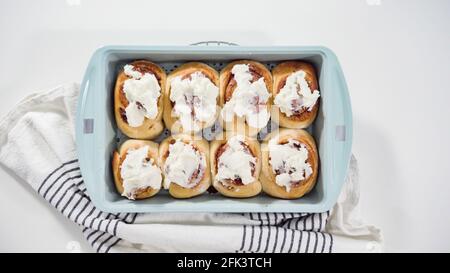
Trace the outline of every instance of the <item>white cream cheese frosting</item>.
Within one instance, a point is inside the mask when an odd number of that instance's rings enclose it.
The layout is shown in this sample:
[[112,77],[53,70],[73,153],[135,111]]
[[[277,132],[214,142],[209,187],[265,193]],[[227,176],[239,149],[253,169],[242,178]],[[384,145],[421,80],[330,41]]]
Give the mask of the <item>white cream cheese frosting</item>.
[[123,186],[124,190],[122,195],[130,199],[135,199],[135,196],[138,190],[145,189],[149,187],[153,189],[160,189],[162,180],[161,171],[154,163],[153,159],[148,160],[147,162],[149,146],[144,146],[137,149],[129,149],[120,167],[120,174],[123,181]]
[[270,163],[272,167],[272,170],[275,174],[277,170],[279,173],[276,177],[276,184],[285,187],[287,192],[291,191],[292,182],[298,182],[307,179],[313,172],[311,165],[307,162],[308,156],[308,151],[305,144],[293,139],[289,139],[287,144],[278,144],[275,138],[269,141],[269,151]]
[[223,181],[229,179],[233,180],[236,179],[240,179],[243,184],[246,185],[256,181],[252,174],[252,165],[254,166],[256,163],[256,158],[250,154],[248,150],[242,144],[246,142],[243,136],[238,135],[234,136],[228,140],[226,145],[228,146],[218,159],[217,164],[217,173],[215,177],[216,181]]
[[260,78],[252,83],[251,81],[253,77],[247,64],[238,64],[233,66],[231,73],[233,74],[237,84],[230,100],[226,102],[222,110],[222,117],[227,123],[233,120],[234,115],[241,117],[245,117],[247,124],[252,127],[260,129],[266,126],[270,116],[267,105],[270,95],[268,91],[263,77]]
[[123,90],[129,103],[125,109],[125,113],[127,118],[127,123],[132,127],[138,127],[142,125],[145,118],[154,119],[158,114],[158,108],[157,103],[161,93],[161,88],[155,75],[148,73],[143,74],[138,71],[136,71],[132,65],[124,65],[124,73],[131,78],[124,81]]
[[134,66],[129,64],[128,64],[124,66],[124,73],[128,76],[132,78],[137,79],[141,78],[143,76],[142,73],[136,70],[134,70]]
[[[203,176],[206,166],[206,159],[202,153],[197,150],[191,145],[187,144],[180,140],[178,140],[174,143],[169,145],[169,154],[165,162],[163,169],[165,177],[164,180],[164,188],[168,189],[171,183],[175,183],[184,188],[192,188],[197,185]],[[194,180],[190,180],[196,172],[199,172]]]
[[311,111],[320,96],[319,90],[311,90],[305,78],[306,74],[303,70],[301,70],[291,74],[287,77],[285,85],[275,97],[274,104],[279,107],[280,111],[288,117],[292,116],[294,113],[299,111],[303,109],[307,109],[307,111]]
[[171,86],[170,99],[174,104],[172,115],[179,117],[179,119],[184,131],[192,131],[196,132],[201,130],[201,126],[198,122],[208,122],[213,121],[216,117],[217,105],[217,97],[219,93],[219,89],[210,79],[200,72],[194,72],[189,77],[184,79],[180,76],[174,78],[171,82]]

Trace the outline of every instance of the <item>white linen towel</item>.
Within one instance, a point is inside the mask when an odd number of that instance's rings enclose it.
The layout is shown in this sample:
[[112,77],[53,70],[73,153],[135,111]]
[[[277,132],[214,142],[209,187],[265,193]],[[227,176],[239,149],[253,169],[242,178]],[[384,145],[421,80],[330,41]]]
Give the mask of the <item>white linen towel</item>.
[[85,188],[76,155],[74,127],[76,106],[80,87],[75,83],[28,96],[0,121],[0,162],[28,183],[57,210],[81,227],[86,239],[96,252],[301,252],[370,252],[381,251],[381,233],[377,228],[362,223],[357,213],[357,208],[359,195],[357,165],[356,159],[352,157],[345,185],[338,202],[330,212],[309,214],[301,213],[152,213],[145,214],[125,213],[114,214],[102,212],[94,207]]

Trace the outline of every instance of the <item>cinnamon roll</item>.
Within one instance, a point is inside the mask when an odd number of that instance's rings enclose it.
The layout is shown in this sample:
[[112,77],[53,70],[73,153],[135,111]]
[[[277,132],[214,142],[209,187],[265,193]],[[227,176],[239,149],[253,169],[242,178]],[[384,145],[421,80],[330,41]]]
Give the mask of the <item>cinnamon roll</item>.
[[261,153],[259,144],[257,140],[252,138],[237,134],[229,133],[219,137],[211,143],[210,154],[211,170],[214,188],[224,196],[242,198],[255,196],[261,192],[261,184],[258,180],[261,168]]
[[220,106],[222,107],[221,116],[222,125],[228,131],[235,131],[252,136],[256,135],[260,130],[266,126],[270,118],[271,97],[272,87],[272,77],[270,71],[262,64],[258,62],[247,60],[243,60],[230,63],[220,72]]
[[152,139],[159,135],[164,129],[162,120],[163,108],[162,90],[164,89],[166,80],[166,74],[159,66],[151,62],[144,60],[139,60],[125,65],[117,77],[114,93],[114,109],[116,122],[119,129],[126,135],[131,138],[148,139]]
[[158,193],[161,187],[162,179],[161,171],[157,163],[158,161],[158,144],[150,141],[138,140],[127,140],[122,144],[118,150],[113,152],[112,167],[116,189],[121,195],[129,199],[143,199],[153,196]]
[[219,111],[218,107],[219,81],[219,73],[211,67],[203,63],[197,62],[191,62],[182,65],[169,74],[165,90],[164,103],[164,120],[166,127],[174,133],[195,133],[214,124],[217,118]]
[[179,134],[173,135],[167,138],[160,144],[159,153],[159,161],[161,165],[164,177],[163,187],[169,190],[169,193],[176,198],[190,198],[202,194],[208,189],[211,184],[210,176],[209,153],[209,143],[203,139],[195,139],[193,135]]
[[272,71],[274,83],[273,93],[274,101],[274,106],[273,111],[278,111],[278,117],[280,126],[288,128],[306,128],[313,122],[317,115],[319,104],[320,93],[318,89],[318,84],[315,69],[311,64],[305,62],[295,61],[289,61],[278,64]]
[[278,132],[273,132],[267,136],[262,145],[262,172],[260,178],[264,192],[274,197],[286,199],[292,199],[299,198],[311,191],[316,182],[318,173],[319,158],[315,142],[311,135],[305,131],[300,129],[282,129]]

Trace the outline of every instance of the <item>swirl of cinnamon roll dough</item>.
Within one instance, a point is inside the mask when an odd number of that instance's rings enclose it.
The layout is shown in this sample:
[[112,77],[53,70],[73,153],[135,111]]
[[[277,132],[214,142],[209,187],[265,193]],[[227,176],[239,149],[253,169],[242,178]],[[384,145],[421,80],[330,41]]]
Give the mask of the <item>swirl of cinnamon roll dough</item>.
[[256,61],[244,60],[230,62],[220,73],[220,105],[222,108],[220,119],[225,130],[230,131],[236,131],[242,134],[253,136],[266,126],[270,118],[272,83],[272,76],[269,70],[262,64]]
[[262,170],[260,178],[264,192],[274,197],[286,199],[294,199],[299,198],[311,191],[316,183],[318,173],[319,159],[318,152],[313,137],[304,130],[298,129],[280,129],[279,131],[275,131],[266,136],[262,144]]
[[166,127],[174,133],[196,133],[205,128],[212,126],[215,122],[219,113],[218,103],[219,101],[219,73],[211,67],[203,63],[197,62],[190,62],[182,65],[169,74],[165,90],[164,101],[164,114],[163,116]]
[[163,187],[169,190],[169,193],[176,198],[190,198],[202,194],[211,186],[209,158],[209,145],[207,141],[203,139],[197,139],[200,137],[184,134],[179,134],[170,136],[161,142],[159,149],[159,161],[161,165],[164,177]]
[[124,66],[117,76],[114,92],[114,108],[116,123],[119,129],[126,135],[131,138],[146,139],[152,139],[158,136],[162,132],[164,128],[162,120],[163,112],[163,95],[161,91],[165,89],[166,75],[163,69],[154,63],[144,60],[138,60]]
[[297,129],[308,127],[315,119],[318,113],[320,93],[318,89],[318,83],[314,67],[309,63],[297,61],[289,61],[278,64],[272,71],[274,85],[273,92],[274,104],[272,110],[278,112],[278,123],[283,127]]
[[151,197],[158,193],[161,187],[162,179],[161,171],[157,163],[158,161],[158,144],[151,141],[137,140],[131,140],[131,139],[124,142],[117,151],[113,152],[112,167],[114,180],[117,191],[123,196],[129,199],[143,199]]
[[262,188],[259,180],[259,176],[261,168],[261,153],[260,146],[257,140],[252,138],[237,134],[232,132],[229,132],[217,137],[210,145],[210,154],[211,170],[214,188],[224,196],[240,198],[252,197],[260,193]]

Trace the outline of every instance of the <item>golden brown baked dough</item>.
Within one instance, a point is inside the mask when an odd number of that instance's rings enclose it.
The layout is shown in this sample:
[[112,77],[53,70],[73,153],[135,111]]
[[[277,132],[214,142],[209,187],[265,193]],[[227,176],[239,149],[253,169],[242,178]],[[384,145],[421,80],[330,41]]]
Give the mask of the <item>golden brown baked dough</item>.
[[256,163],[252,169],[252,174],[254,178],[254,182],[244,185],[240,180],[234,180],[220,181],[215,179],[217,174],[220,155],[226,150],[228,141],[231,137],[236,136],[236,132],[229,132],[221,135],[217,136],[216,140],[212,141],[210,147],[210,158],[211,172],[214,188],[223,195],[229,197],[243,198],[255,196],[261,192],[262,187],[259,178],[261,167],[261,150],[258,142],[255,138],[241,136],[245,139],[243,143],[254,158],[256,158]]
[[[190,62],[182,65],[176,69],[168,75],[167,82],[166,86],[164,90],[164,113],[163,117],[166,127],[173,133],[197,133],[195,132],[191,132],[183,128],[181,123],[178,117],[172,115],[174,104],[170,99],[171,87],[171,81],[175,78],[179,76],[183,79],[189,77],[192,73],[196,72],[200,72],[206,76],[214,85],[219,86],[219,73],[214,69],[208,65],[200,62]],[[219,114],[220,110],[217,105],[215,118],[211,121],[205,122],[196,121],[200,128],[203,129],[212,126],[215,122]],[[216,101],[216,106],[219,102],[219,95]]]
[[199,151],[205,158],[206,165],[203,171],[199,170],[203,175],[197,185],[191,188],[185,188],[171,181],[169,188],[169,192],[173,197],[178,198],[190,198],[199,195],[203,193],[210,187],[211,183],[210,165],[209,152],[209,144],[206,140],[202,139],[198,136],[194,136],[185,134],[176,134],[168,137],[162,141],[159,147],[159,159],[160,165],[163,171],[163,175],[165,175],[165,162],[169,155],[169,146],[174,143],[178,140],[182,141],[193,146],[195,150]]
[[[112,167],[115,185],[118,192],[122,194],[124,190],[122,178],[120,174],[120,167],[125,159],[129,149],[137,149],[145,146],[149,146],[148,153],[148,157],[154,160],[154,161],[157,166],[158,158],[158,144],[151,141],[141,140],[135,140],[131,139],[124,142],[117,151],[114,151],[113,156],[112,163]],[[150,187],[141,190],[140,189],[134,197],[136,199],[144,199],[153,196],[159,192],[160,188],[156,189]]]
[[[266,136],[262,144],[262,171],[260,177],[264,192],[274,197],[286,199],[294,199],[299,198],[311,191],[315,184],[317,179],[319,160],[318,152],[313,138],[309,133],[304,130],[298,129],[280,129],[279,131],[275,131]],[[293,139],[305,144],[308,154],[308,158],[307,162],[310,163],[313,172],[309,177],[294,184],[291,184],[291,190],[288,192],[285,187],[276,184],[275,176],[276,176],[269,161],[270,157],[268,142],[274,138],[278,144],[282,144],[287,143],[289,139]]]
[[129,64],[133,65],[134,69],[142,73],[149,73],[154,74],[158,81],[161,88],[161,94],[158,100],[158,114],[153,120],[145,117],[142,125],[138,127],[131,127],[126,120],[125,109],[128,105],[128,101],[123,90],[124,81],[131,78],[124,73],[123,68],[119,73],[116,82],[114,93],[114,109],[116,122],[119,129],[126,135],[131,138],[146,139],[152,139],[158,136],[162,132],[164,128],[162,120],[163,110],[163,95],[166,82],[166,74],[162,68],[152,62],[144,60],[138,60]]
[[[250,71],[253,76],[253,81],[255,81],[262,77],[263,77],[269,94],[271,94],[273,85],[272,80],[272,76],[269,70],[262,64],[258,62],[249,60],[238,60],[230,63],[221,70],[220,75],[220,105],[222,109],[226,102],[230,100],[235,89],[237,85],[231,72],[234,65],[239,64],[248,64],[250,67]],[[240,118],[235,115],[232,121],[227,122],[220,116],[220,118],[223,128],[228,131],[234,131],[251,136],[255,136],[261,129],[249,126],[246,121],[244,117]],[[272,102],[272,98],[270,97],[267,103],[267,110],[270,114]]]
[[[272,96],[274,100],[276,96],[285,85],[287,77],[296,72],[302,70],[306,73],[305,78],[311,90],[318,90],[318,83],[314,67],[309,63],[298,61],[287,61],[279,64],[272,70],[273,80],[274,81]],[[308,127],[316,118],[320,102],[320,98],[319,98],[310,112],[306,109],[287,117],[285,113],[282,113],[277,105],[274,104],[272,110],[272,117],[278,117],[273,119],[276,123],[278,118],[280,126],[287,128],[299,129]]]

